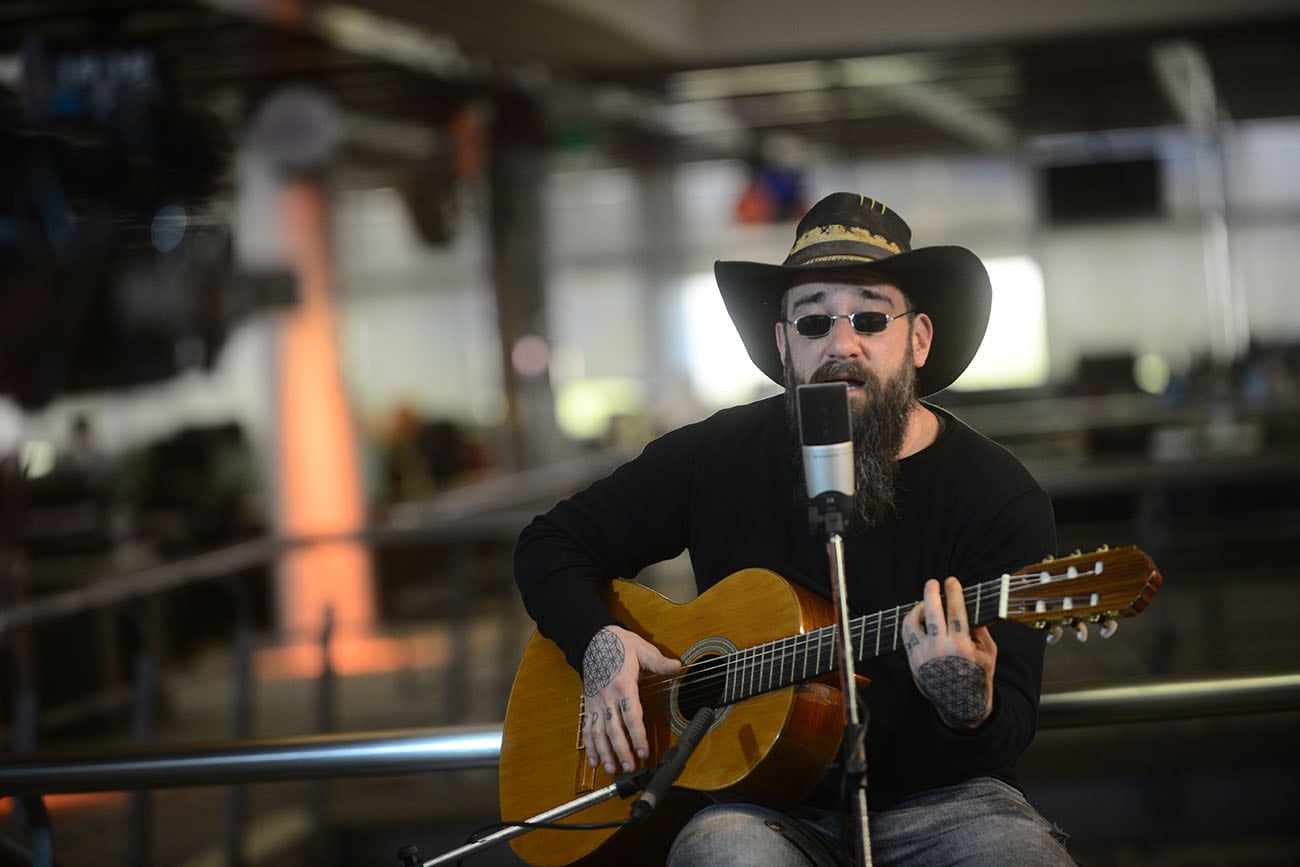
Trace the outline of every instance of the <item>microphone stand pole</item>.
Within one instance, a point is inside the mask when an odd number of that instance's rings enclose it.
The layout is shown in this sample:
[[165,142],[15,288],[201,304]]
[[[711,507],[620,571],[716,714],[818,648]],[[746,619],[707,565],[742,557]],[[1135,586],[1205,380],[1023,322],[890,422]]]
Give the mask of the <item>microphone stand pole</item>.
[[650,775],[650,769],[643,769],[633,774],[621,776],[615,782],[527,819],[524,823],[509,825],[479,839],[426,861],[420,861],[416,847],[412,846],[403,847],[398,854],[404,867],[427,867],[454,862],[533,830],[529,824],[553,822],[615,797],[627,797],[643,788]]
[[863,719],[863,708],[859,701],[847,592],[843,537],[844,517],[836,502],[835,494],[825,494],[810,508],[813,527],[823,529],[826,534],[836,625],[837,653],[845,715],[844,732],[841,745],[844,776],[844,815],[847,830],[845,846],[851,861],[863,867],[872,866],[866,797],[867,767],[865,745],[866,724]]

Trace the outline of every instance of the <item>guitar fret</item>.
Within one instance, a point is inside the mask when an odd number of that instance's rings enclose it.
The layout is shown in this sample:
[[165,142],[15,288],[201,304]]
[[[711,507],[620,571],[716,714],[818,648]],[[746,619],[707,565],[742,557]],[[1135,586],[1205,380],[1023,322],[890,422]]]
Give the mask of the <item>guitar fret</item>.
[[777,659],[775,649],[769,648],[762,653],[762,660],[760,666],[760,672],[766,671],[762,678],[762,690],[765,691],[771,690],[775,684],[775,671]]
[[801,653],[803,665],[800,676],[800,680],[806,679],[808,666],[807,641],[806,636],[800,636],[798,640],[803,644]]

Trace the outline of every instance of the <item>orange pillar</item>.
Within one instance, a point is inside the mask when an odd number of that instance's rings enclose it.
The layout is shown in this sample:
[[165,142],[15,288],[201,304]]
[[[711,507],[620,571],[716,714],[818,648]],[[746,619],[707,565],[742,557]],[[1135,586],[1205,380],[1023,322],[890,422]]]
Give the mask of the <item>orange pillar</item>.
[[[278,214],[287,262],[298,278],[299,304],[286,310],[279,330],[276,393],[276,461],[279,533],[289,537],[352,533],[366,526],[365,503],[354,425],[342,379],[333,296],[334,277],[329,230],[328,197],[322,183],[312,179],[287,179],[279,193]],[[333,541],[289,549],[281,559],[277,581],[280,624],[294,644],[317,642],[330,611],[339,640],[338,651],[345,651],[350,640],[370,633],[376,615],[370,557],[363,542]]]

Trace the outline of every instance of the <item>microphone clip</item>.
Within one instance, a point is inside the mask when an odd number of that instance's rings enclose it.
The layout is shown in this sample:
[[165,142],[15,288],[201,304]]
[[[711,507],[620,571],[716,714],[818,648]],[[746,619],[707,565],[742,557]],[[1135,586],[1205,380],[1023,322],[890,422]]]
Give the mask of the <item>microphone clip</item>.
[[852,496],[841,492],[833,491],[826,491],[811,500],[808,511],[810,532],[818,535],[843,534],[846,529],[853,502]]

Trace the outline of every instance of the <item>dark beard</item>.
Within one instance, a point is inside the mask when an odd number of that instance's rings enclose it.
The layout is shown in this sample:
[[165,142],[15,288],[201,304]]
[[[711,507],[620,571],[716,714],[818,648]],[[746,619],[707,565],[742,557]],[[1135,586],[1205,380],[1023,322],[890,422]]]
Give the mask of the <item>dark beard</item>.
[[[911,411],[916,406],[915,385],[915,368],[905,360],[898,371],[884,382],[872,371],[857,365],[825,365],[813,374],[811,382],[839,381],[847,378],[862,381],[866,398],[861,407],[851,412],[851,425],[854,448],[855,488],[852,518],[862,527],[877,526],[895,515],[898,459]],[[802,462],[802,448],[797,419],[795,376],[787,353],[784,364],[785,370],[787,416],[795,474],[795,496],[797,503],[806,508],[809,502]]]

